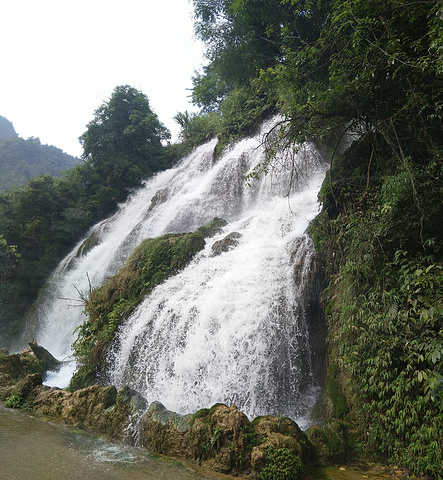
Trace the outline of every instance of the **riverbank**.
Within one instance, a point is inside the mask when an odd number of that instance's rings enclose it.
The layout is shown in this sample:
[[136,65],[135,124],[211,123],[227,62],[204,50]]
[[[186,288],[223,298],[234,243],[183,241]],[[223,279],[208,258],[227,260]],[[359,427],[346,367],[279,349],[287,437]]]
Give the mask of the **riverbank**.
[[234,406],[217,404],[208,409],[202,409],[192,414],[182,415],[169,411],[160,402],[153,402],[149,405],[137,392],[127,387],[118,390],[113,386],[94,385],[73,392],[43,385],[42,376],[44,369],[35,348],[30,348],[19,354],[0,354],[0,400],[5,400],[5,406],[19,408],[46,419],[69,428],[104,437],[121,445],[142,446],[146,455],[162,455],[188,463],[209,474],[205,478],[217,478],[217,474],[230,475],[252,479],[303,480],[308,479],[355,480],[363,478],[376,479],[382,478],[388,470],[379,468],[376,474],[367,469],[346,467],[341,465],[325,469],[320,467],[335,465],[347,458],[343,454],[347,447],[345,427],[343,423],[316,425],[304,432],[290,418],[267,415],[251,421]]
[[[35,480],[45,480],[49,477],[53,480],[77,479],[88,480],[155,480],[232,480],[236,477],[206,470],[199,466],[160,455],[152,454],[143,449],[109,441],[105,438],[92,435],[78,429],[69,428],[62,423],[47,416],[4,407],[4,402],[0,402],[0,455],[2,462],[0,473],[0,480],[8,480],[28,478]],[[318,467],[311,469],[304,480],[380,480],[392,478],[402,478],[400,469],[395,470],[376,464],[371,465]],[[22,462],[25,457],[29,462]]]
[[0,480],[21,480],[25,478],[36,480],[64,480],[68,478],[73,480],[145,480],[231,480],[235,477],[205,471],[197,466],[159,455],[152,454],[142,449],[111,441],[105,438],[92,435],[80,430],[67,427],[63,424],[43,415],[38,415],[21,410],[4,407],[4,403],[0,401]]

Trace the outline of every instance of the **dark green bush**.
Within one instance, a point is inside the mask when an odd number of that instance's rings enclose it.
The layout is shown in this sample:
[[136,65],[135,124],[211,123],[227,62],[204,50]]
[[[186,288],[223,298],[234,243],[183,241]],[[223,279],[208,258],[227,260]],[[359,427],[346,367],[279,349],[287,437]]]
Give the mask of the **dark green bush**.
[[265,465],[259,475],[259,480],[300,480],[303,469],[303,464],[299,456],[295,455],[287,448],[276,448],[270,444],[267,451],[267,455]]

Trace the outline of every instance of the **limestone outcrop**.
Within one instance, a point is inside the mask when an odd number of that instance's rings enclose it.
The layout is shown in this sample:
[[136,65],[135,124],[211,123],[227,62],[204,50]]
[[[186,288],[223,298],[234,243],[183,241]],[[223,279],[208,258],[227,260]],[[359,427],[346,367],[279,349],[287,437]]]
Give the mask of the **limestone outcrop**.
[[143,418],[143,433],[144,445],[148,450],[179,458],[183,458],[195,461],[207,468],[214,471],[236,475],[247,475],[255,479],[266,464],[270,446],[278,451],[284,449],[287,454],[301,460],[306,465],[310,464],[315,456],[312,447],[306,436],[293,421],[287,418],[270,416],[260,417],[251,423],[247,417],[234,406],[218,404],[209,409],[203,409],[192,415],[181,415],[168,411],[161,403],[153,402]]
[[20,387],[20,382],[28,375],[37,373],[43,377],[48,370],[53,369],[57,369],[63,363],[56,359],[44,348],[39,346],[34,339],[29,345],[29,347],[25,349],[19,354],[13,354],[9,355],[7,351],[3,350],[0,354],[0,400],[4,400],[12,395],[18,396],[17,391]]
[[48,387],[41,385],[34,391],[33,410],[39,413],[62,420],[65,424],[104,435],[116,440],[131,442],[133,436],[136,432],[131,431],[131,425],[136,419],[138,413],[144,411],[147,405],[144,399],[136,392],[128,387],[124,387],[119,391],[113,386],[104,386],[96,385],[72,392],[67,391],[54,387]]
[[230,232],[227,236],[220,240],[215,242],[212,247],[212,252],[214,256],[220,255],[225,252],[227,252],[237,247],[239,243],[242,236],[239,232]]

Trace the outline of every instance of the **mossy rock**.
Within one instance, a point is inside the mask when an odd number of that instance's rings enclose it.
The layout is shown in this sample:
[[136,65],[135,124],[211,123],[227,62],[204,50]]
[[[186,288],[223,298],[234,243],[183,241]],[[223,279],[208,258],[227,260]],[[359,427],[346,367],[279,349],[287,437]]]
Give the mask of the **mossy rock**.
[[349,409],[341,384],[340,373],[338,367],[333,363],[328,369],[324,386],[320,396],[313,409],[312,416],[317,419],[342,419],[349,413]]
[[35,390],[37,386],[42,385],[42,377],[38,372],[33,374],[30,374],[20,380],[16,383],[8,396],[5,400],[5,406],[8,407],[32,410],[32,402],[36,393]]
[[270,448],[287,450],[293,456],[299,458],[302,463],[308,465],[312,464],[315,458],[315,452],[311,443],[304,432],[298,426],[294,421],[286,417],[277,417],[269,415],[258,417],[252,422],[252,428],[255,434],[257,445],[252,449],[251,460],[252,470],[257,473],[261,471],[265,467]]
[[167,234],[160,237],[146,239],[134,249],[124,266],[104,284],[91,292],[86,305],[87,321],[78,328],[78,337],[73,346],[79,367],[70,382],[70,390],[74,390],[87,387],[95,383],[99,373],[105,374],[105,362],[107,352],[114,339],[118,326],[126,319],[149,292],[168,278],[176,274],[186,266],[198,252],[205,247],[205,237],[213,235],[226,225],[226,220],[216,218],[193,233]]
[[193,415],[181,415],[168,411],[160,402],[153,402],[143,418],[143,438],[144,444],[150,451],[180,458],[196,461],[206,468],[223,473],[229,473],[239,475],[250,469],[250,450],[247,446],[243,435],[245,426],[250,423],[246,416],[234,406],[229,407],[222,404],[216,404],[212,408],[200,410]]
[[221,233],[222,229],[229,223],[227,221],[219,217],[215,217],[214,219],[203,226],[198,228],[196,232],[201,234],[204,238],[208,238],[212,237],[217,234]]
[[4,400],[12,394],[18,382],[23,379],[28,375],[37,373],[42,376],[46,370],[44,361],[37,357],[29,347],[20,354],[0,354],[0,400]]
[[100,243],[100,235],[99,231],[96,230],[87,237],[80,246],[77,250],[75,257],[76,258],[82,257],[86,255],[89,251]]
[[212,251],[214,256],[220,255],[233,249],[238,246],[240,239],[243,236],[237,232],[232,232],[224,238],[214,243],[212,247]]
[[169,411],[159,402],[152,402],[142,420],[142,432],[143,443],[146,448],[152,452],[176,457],[177,458],[185,458],[192,459],[193,455],[190,449],[187,435],[192,416],[180,415],[174,412]]
[[94,433],[102,434],[113,439],[129,441],[133,440],[125,435],[134,415],[141,414],[146,408],[146,401],[136,392],[128,387],[123,387],[118,393],[114,386],[106,386],[95,385],[72,392],[67,391],[54,387],[41,386],[36,388],[34,393],[33,406],[34,411],[53,417],[61,419],[65,424],[84,429]]
[[348,429],[344,422],[334,420],[323,425],[315,425],[309,428],[306,433],[316,452],[316,462],[320,465],[328,465],[340,463],[347,461],[350,453]]

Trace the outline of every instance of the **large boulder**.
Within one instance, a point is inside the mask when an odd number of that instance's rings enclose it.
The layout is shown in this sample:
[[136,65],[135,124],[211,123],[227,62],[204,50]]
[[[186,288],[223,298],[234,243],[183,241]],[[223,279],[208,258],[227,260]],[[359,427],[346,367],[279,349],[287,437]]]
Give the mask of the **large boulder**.
[[251,454],[251,465],[253,472],[258,473],[263,469],[266,463],[270,448],[277,450],[285,449],[296,458],[298,458],[305,464],[310,464],[313,459],[313,451],[312,446],[304,432],[298,426],[295,422],[288,418],[284,417],[269,416],[257,417],[252,423],[252,427],[255,435],[257,445],[253,447]]
[[[210,470],[235,475],[247,475],[251,478],[257,478],[263,468],[269,468],[269,460],[274,461],[278,457],[299,466],[310,464],[313,457],[312,445],[296,423],[287,418],[269,416],[257,418],[252,424],[246,416],[235,407],[218,404],[209,409],[203,409],[192,415],[181,415],[168,411],[160,402],[153,402],[143,417],[143,429],[142,433],[143,445],[150,451],[180,458],[196,461]],[[272,464],[271,468],[277,471],[280,466]]]
[[168,411],[160,402],[154,402],[150,406],[143,419],[143,444],[148,450],[167,455],[196,461],[208,468],[215,471],[226,473],[240,474],[249,468],[250,446],[248,447],[243,434],[250,423],[246,416],[234,406],[229,407],[221,404],[214,405],[211,409],[203,409],[192,415],[181,415]]
[[[21,396],[18,391],[18,383],[29,375],[37,373],[43,377],[48,365],[55,366],[59,362],[48,352],[43,348],[37,349],[37,354],[32,350],[31,346],[18,354],[14,354],[0,353],[0,400],[5,400],[12,395]],[[49,361],[50,356],[56,363]]]
[[159,402],[152,402],[143,417],[142,424],[142,436],[143,446],[153,452],[181,458],[193,458],[193,454],[190,452],[188,438],[192,419],[192,415],[182,415],[169,411]]
[[67,391],[54,387],[41,386],[38,390],[33,401],[33,407],[34,411],[53,417],[61,419],[65,424],[85,429],[92,432],[102,434],[117,440],[131,441],[136,439],[131,437],[135,434],[130,428],[135,416],[145,410],[147,405],[144,399],[136,392],[128,387],[123,387],[118,393],[114,386],[106,386],[95,385],[72,392]]

